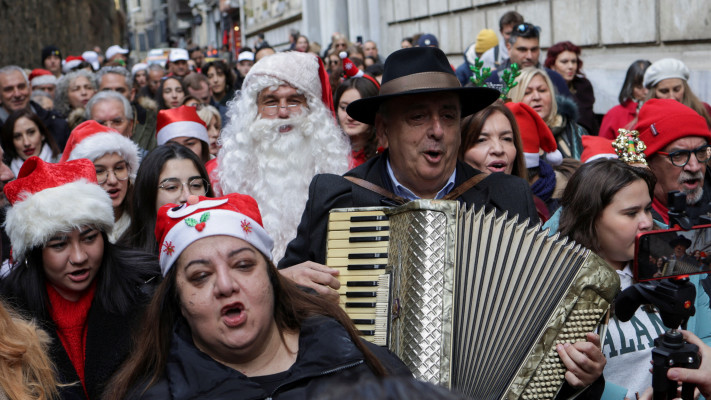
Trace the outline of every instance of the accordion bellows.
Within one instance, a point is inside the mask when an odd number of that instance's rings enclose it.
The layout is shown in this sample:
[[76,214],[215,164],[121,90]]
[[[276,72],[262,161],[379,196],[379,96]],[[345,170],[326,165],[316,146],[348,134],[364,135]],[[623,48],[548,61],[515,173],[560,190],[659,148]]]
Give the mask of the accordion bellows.
[[[411,370],[416,378],[445,385],[476,399],[553,399],[563,384],[565,369],[555,350],[555,344],[585,340],[585,334],[594,330],[614,299],[620,285],[617,273],[595,254],[571,241],[548,236],[544,231],[499,212],[462,209],[457,201],[418,200],[396,208],[368,208],[368,215],[376,209],[388,216],[389,228],[386,265],[379,270],[377,265],[371,264],[364,268],[363,255],[355,255],[345,269],[371,269],[368,276],[379,288],[372,292],[375,311],[373,341],[389,347]],[[354,294],[358,301],[354,303],[348,291],[363,286],[363,282],[350,282],[353,273],[344,272],[342,279],[342,305],[355,321],[363,323],[364,292]],[[347,241],[329,239],[327,264],[344,264],[333,257]],[[368,239],[367,227],[356,227],[356,247],[363,250]],[[332,220],[355,215],[364,209],[332,210]],[[382,247],[375,251],[381,259]]]

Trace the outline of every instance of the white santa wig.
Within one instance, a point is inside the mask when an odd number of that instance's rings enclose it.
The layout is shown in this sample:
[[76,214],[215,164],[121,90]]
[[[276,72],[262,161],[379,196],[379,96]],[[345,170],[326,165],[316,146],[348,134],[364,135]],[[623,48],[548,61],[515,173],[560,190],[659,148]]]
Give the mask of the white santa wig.
[[[348,170],[351,147],[348,139],[338,127],[332,111],[325,106],[321,98],[320,87],[316,91],[313,85],[288,82],[275,76],[259,73],[252,75],[252,68],[240,93],[228,105],[229,109],[227,115],[230,122],[223,130],[220,139],[222,146],[218,154],[218,180],[221,193],[243,193],[254,197],[260,206],[266,231],[275,238],[274,258],[277,262],[283,255],[289,241],[293,239],[307,200],[309,183],[316,174],[324,173],[343,174]],[[257,97],[261,91],[268,88],[274,90],[283,85],[293,86],[307,98],[308,110],[287,119],[262,119],[258,117]],[[292,132],[282,133],[269,127],[290,122],[299,123]],[[298,78],[304,80],[305,73]],[[271,59],[274,55],[262,60]],[[319,67],[315,60],[315,68]]]

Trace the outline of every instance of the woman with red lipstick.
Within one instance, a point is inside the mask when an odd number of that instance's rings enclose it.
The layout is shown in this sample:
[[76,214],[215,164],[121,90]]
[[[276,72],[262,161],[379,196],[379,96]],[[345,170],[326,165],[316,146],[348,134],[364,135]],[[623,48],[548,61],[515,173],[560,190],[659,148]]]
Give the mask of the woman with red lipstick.
[[57,162],[59,159],[60,151],[54,139],[38,116],[28,109],[13,112],[8,118],[3,126],[1,136],[1,143],[5,152],[4,161],[8,164],[16,177],[24,161],[33,156],[37,156],[47,162]]
[[97,179],[100,186],[108,193],[112,203],[115,222],[112,230],[108,233],[111,243],[115,243],[128,228],[131,222],[130,215],[128,209],[135,179],[140,160],[139,149],[136,144],[113,129],[99,124],[95,121],[90,120],[81,124],[72,131],[60,161],[74,160],[80,158],[86,158],[94,163]]
[[398,374],[409,375],[407,368],[386,349],[370,344],[359,338],[355,327],[338,305],[322,297],[307,293],[277,272],[271,257],[273,241],[263,228],[257,203],[247,195],[232,194],[212,199],[193,196],[183,205],[168,204],[159,209],[156,235],[160,244],[160,263],[164,278],[154,296],[132,354],[108,386],[106,399],[139,399],[238,398],[243,400],[273,398],[308,399],[316,397],[337,378]]
[[141,314],[150,290],[148,282],[156,276],[158,267],[153,259],[145,254],[115,247],[109,242],[107,234],[114,224],[113,207],[107,194],[97,183],[94,165],[86,159],[82,159],[54,164],[44,162],[39,157],[32,157],[25,162],[16,180],[5,185],[5,194],[12,206],[7,213],[5,228],[12,243],[14,263],[8,276],[0,282],[0,294],[16,309],[37,322],[51,337],[50,358],[56,367],[61,399],[99,399],[107,381],[128,354],[131,331]]
[[501,172],[527,179],[526,165],[523,156],[523,150],[519,129],[513,114],[507,107],[497,102],[475,114],[464,118],[461,124],[461,132],[462,138],[459,153],[459,159],[464,161],[473,167],[487,174]]
[[585,127],[590,134],[597,134],[599,126],[593,112],[593,107],[595,100],[594,91],[592,85],[581,70],[584,62],[580,59],[581,49],[569,41],[564,41],[555,44],[548,49],[544,66],[558,72],[564,79],[574,97],[574,99],[580,113],[578,123]]
[[174,108],[181,106],[186,93],[186,89],[180,78],[176,76],[170,76],[163,78],[156,93],[156,97],[155,99],[158,104],[158,109],[162,110]]
[[546,123],[555,136],[559,150],[565,158],[573,158],[579,161],[582,151],[582,135],[588,134],[584,127],[578,124],[578,110],[576,104],[572,100],[562,96],[555,96],[555,89],[545,70],[540,68],[529,67],[523,69],[516,79],[517,85],[510,90],[509,95],[513,102],[523,102],[535,110]]
[[75,113],[83,116],[85,106],[97,90],[97,85],[95,75],[85,69],[81,69],[63,76],[58,80],[55,91],[55,104],[54,109],[65,118],[70,118],[71,113],[73,118]]

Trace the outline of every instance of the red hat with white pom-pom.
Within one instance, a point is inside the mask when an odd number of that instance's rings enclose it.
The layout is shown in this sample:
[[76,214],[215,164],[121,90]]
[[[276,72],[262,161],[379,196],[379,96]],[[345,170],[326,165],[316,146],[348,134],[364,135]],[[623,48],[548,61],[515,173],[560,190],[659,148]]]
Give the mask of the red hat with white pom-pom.
[[13,258],[21,261],[31,249],[43,245],[59,232],[65,232],[87,226],[92,226],[104,232],[110,232],[114,222],[112,202],[107,192],[98,185],[94,164],[85,158],[61,163],[48,163],[37,157],[31,157],[25,161],[20,170],[17,179],[5,185],[4,192],[12,206],[7,212],[5,227],[12,244]]
[[158,211],[155,234],[160,244],[160,265],[163,276],[165,276],[184,250],[191,244],[200,239],[212,236],[223,235],[231,236],[244,240],[256,248],[268,259],[272,259],[273,240],[264,229],[260,212],[256,201],[250,196],[235,193],[217,198],[190,196],[187,203],[180,206],[169,204],[162,206]]
[[553,165],[560,165],[562,161],[562,155],[557,148],[557,144],[554,136],[551,130],[536,112],[529,106],[523,103],[506,103],[505,105],[511,110],[515,117],[518,125],[522,140],[525,160],[527,168],[534,168],[539,166],[539,156],[541,148],[545,153],[547,162]]
[[368,79],[375,84],[378,89],[380,88],[380,84],[372,77],[366,74],[361,70],[347,57],[347,52],[343,51],[339,53],[339,57],[342,59],[343,69],[345,74],[347,78],[364,78]]

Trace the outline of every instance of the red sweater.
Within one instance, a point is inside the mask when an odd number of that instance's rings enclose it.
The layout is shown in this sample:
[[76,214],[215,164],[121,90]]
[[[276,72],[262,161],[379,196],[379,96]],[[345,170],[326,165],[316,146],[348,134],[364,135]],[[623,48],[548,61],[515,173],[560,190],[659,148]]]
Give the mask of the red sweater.
[[50,316],[55,323],[57,328],[57,333],[68,356],[83,386],[86,394],[85,375],[85,365],[86,343],[88,320],[88,313],[94,297],[96,284],[94,282],[80,298],[77,302],[73,302],[63,298],[51,284],[46,283],[47,291],[51,305]]

